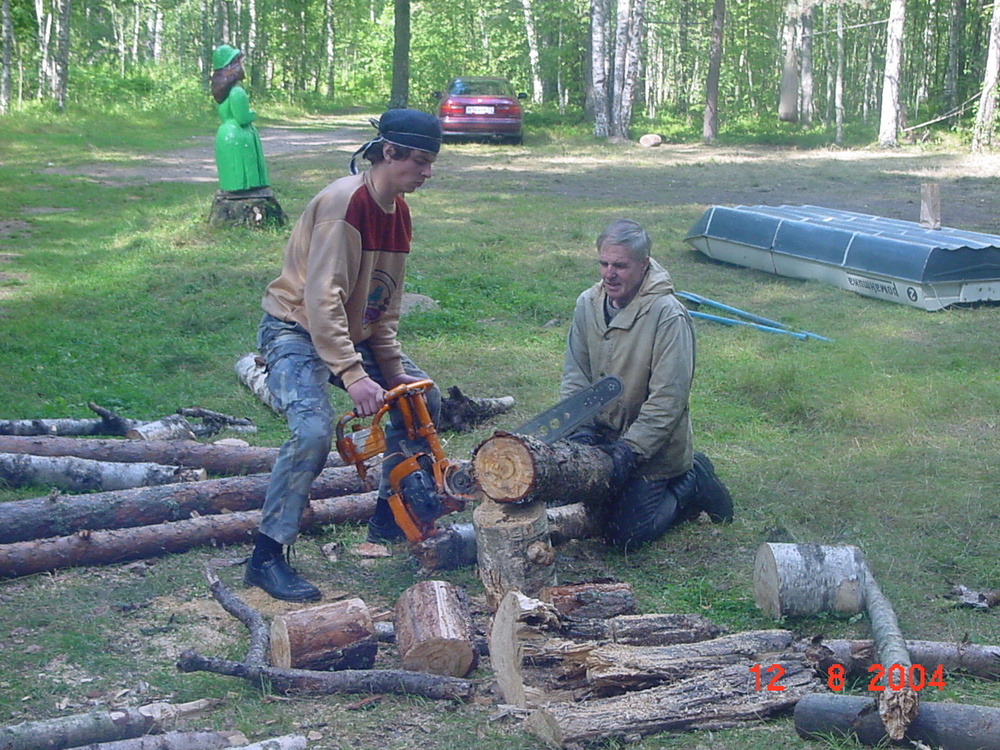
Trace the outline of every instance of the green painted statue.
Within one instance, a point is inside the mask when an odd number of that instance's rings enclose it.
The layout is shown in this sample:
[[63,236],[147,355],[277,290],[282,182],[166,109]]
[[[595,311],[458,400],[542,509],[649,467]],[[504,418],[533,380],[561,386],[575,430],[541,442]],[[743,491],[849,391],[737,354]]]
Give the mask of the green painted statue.
[[213,73],[211,85],[212,96],[217,103],[221,123],[216,134],[216,159],[220,189],[224,191],[235,192],[268,186],[268,176],[259,134],[253,124],[256,114],[250,107],[247,93],[239,83],[244,78],[243,55],[238,49],[228,45],[220,45],[213,53]]

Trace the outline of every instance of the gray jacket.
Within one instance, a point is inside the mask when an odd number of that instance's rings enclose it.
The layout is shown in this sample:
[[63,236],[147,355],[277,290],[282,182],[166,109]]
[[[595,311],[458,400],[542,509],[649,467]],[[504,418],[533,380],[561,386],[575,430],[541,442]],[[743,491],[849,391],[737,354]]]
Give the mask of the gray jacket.
[[695,364],[695,337],[691,318],[682,302],[674,295],[674,287],[668,272],[654,260],[650,259],[650,266],[634,299],[606,325],[604,313],[605,295],[599,282],[578,297],[568,338],[560,394],[565,398],[589,386],[594,381],[608,374],[618,375],[625,382],[622,396],[595,417],[593,425],[608,440],[622,439],[645,459],[639,473],[648,478],[668,478],[684,473],[692,467],[692,431],[689,414],[689,397]]

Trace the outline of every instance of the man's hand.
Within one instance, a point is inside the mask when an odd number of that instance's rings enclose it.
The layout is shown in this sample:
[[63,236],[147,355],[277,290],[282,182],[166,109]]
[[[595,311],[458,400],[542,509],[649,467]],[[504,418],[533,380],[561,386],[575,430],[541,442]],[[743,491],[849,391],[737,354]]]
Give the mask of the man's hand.
[[401,373],[388,380],[389,390],[403,384],[419,382],[425,378],[416,377],[405,373]]
[[606,453],[612,460],[612,474],[610,478],[611,489],[620,489],[632,475],[642,462],[642,457],[633,451],[630,445],[620,440],[607,444],[595,446]]
[[370,377],[365,377],[347,386],[347,392],[355,406],[355,413],[360,417],[373,416],[385,402],[385,390]]

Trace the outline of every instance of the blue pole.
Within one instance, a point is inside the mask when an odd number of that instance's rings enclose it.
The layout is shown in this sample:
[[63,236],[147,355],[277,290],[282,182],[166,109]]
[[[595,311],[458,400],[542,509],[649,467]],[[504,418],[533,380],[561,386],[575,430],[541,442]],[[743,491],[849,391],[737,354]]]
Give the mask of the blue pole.
[[[699,305],[703,305],[725,311],[768,328],[775,328],[785,330],[791,330],[785,324],[762,317],[690,292],[678,291],[676,296]],[[802,338],[812,338],[824,341],[830,341],[830,339],[820,335],[808,332],[802,332]],[[720,316],[714,316],[706,319],[714,319]],[[720,320],[730,320],[724,318]]]
[[710,314],[697,311],[688,311],[692,317],[699,318],[727,325],[738,325],[751,327],[766,332],[789,335],[801,340],[808,338],[807,334],[789,330],[785,328],[774,327]]

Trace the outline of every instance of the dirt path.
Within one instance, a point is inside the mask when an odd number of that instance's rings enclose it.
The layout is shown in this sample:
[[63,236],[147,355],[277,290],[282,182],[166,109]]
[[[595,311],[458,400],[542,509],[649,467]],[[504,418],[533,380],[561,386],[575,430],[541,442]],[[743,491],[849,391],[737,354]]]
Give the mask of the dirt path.
[[[630,144],[610,147],[603,153],[591,148],[572,150],[545,147],[460,147],[444,151],[436,169],[439,174],[492,180],[501,189],[521,189],[611,203],[652,203],[664,205],[756,205],[809,204],[915,221],[919,219],[920,185],[924,182],[940,183],[943,225],[995,234],[1000,233],[1000,212],[997,203],[1000,156],[897,148],[893,151],[777,148],[762,146],[740,147],[707,147],[696,144],[665,145],[649,149]],[[157,181],[175,181],[210,184],[216,181],[212,135],[198,136],[191,147],[143,158],[128,166],[94,163],[70,170],[50,166],[46,171],[84,175],[107,184],[134,184]],[[360,118],[357,125],[331,121],[332,128],[322,128],[323,121],[304,127],[267,127],[259,130],[269,164],[280,165],[283,160],[312,155],[331,167],[331,179],[345,167],[352,151],[373,133]]]

